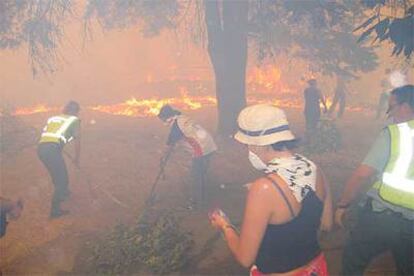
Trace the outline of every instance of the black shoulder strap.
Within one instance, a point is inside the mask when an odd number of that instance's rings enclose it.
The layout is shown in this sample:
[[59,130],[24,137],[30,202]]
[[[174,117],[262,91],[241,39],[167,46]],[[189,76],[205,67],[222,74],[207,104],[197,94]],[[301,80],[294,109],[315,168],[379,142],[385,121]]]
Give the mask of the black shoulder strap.
[[271,181],[278,190],[284,199],[291,213],[292,217],[295,217],[295,214],[292,207],[287,198],[285,194],[278,184],[276,184],[278,183],[271,178],[272,177],[266,176],[267,179]]

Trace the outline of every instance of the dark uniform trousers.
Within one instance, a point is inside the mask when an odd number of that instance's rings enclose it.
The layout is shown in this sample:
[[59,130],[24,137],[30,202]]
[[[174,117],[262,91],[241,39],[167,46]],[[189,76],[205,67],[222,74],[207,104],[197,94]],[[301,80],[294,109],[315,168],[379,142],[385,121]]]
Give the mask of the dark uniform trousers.
[[68,182],[68,177],[66,165],[62,155],[62,148],[59,144],[55,143],[42,143],[38,145],[38,156],[47,169],[52,180],[54,187],[54,192],[51,205],[51,214],[57,214],[60,210],[60,205],[62,201],[66,199],[69,195]]
[[212,154],[211,153],[204,156],[193,158],[191,172],[193,180],[192,183],[192,199],[196,205],[200,206],[205,203],[205,190],[207,183],[207,173],[209,165],[209,161]]
[[373,258],[390,249],[396,265],[398,275],[414,275],[413,267],[414,229],[413,220],[406,219],[400,214],[387,209],[381,212],[377,212],[372,210],[371,202],[369,200],[366,205],[358,210],[358,221],[351,233],[349,241],[345,247],[343,258],[343,275],[363,275],[365,269]]

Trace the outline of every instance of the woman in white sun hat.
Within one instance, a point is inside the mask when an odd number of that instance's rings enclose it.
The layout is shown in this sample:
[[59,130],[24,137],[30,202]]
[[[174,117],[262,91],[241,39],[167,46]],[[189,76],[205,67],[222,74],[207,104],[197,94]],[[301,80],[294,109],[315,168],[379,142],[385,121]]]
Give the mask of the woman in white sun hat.
[[321,171],[317,168],[313,162],[302,156],[291,152],[298,142],[290,130],[284,111],[271,105],[262,104],[247,107],[241,111],[238,118],[239,130],[235,136],[235,140],[247,145],[249,152],[249,159],[253,167],[264,172],[264,176],[250,184],[248,193],[243,221],[240,235],[224,214],[219,209],[210,215],[211,223],[216,227],[222,230],[229,247],[236,258],[244,267],[251,267],[251,275],[275,274],[280,275],[327,275],[327,268],[325,259],[317,239],[318,230],[328,231],[332,226],[332,205],[330,191]]

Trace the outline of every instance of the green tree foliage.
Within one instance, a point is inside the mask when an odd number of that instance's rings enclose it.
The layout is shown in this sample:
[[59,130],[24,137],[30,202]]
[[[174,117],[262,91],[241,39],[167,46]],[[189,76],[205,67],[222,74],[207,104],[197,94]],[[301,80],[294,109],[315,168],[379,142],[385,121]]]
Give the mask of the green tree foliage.
[[88,0],[87,3],[84,14],[84,19],[97,18],[98,20],[105,29],[121,29],[132,26],[139,25],[144,35],[149,36],[158,35],[161,30],[165,28],[174,28],[176,25],[176,19],[179,14],[181,6],[176,0],[168,1],[158,1],[138,0],[134,1],[126,0]]
[[371,10],[371,15],[359,26],[354,31],[364,30],[357,42],[362,42],[366,40],[370,37],[374,37],[372,43],[387,41],[393,44],[394,46],[391,54],[396,56],[403,55],[408,59],[410,59],[414,49],[414,2],[411,0],[362,0],[362,3]]
[[[357,36],[352,33],[355,18],[363,16],[361,9],[362,5],[356,5],[355,1],[301,0],[292,1],[286,0],[258,0],[250,2],[248,28],[249,39],[259,59],[271,58],[281,54],[287,54],[294,58],[300,58],[310,62],[314,70],[327,74],[342,74],[349,75],[358,70],[367,71],[372,70],[377,66],[376,57],[371,47],[358,45]],[[163,29],[176,27],[181,15],[191,8],[200,9],[195,12],[188,12],[190,14],[204,13],[202,5],[188,1],[154,1],[140,0],[136,1],[120,0],[89,0],[85,18],[91,19],[95,16],[102,24],[107,29],[131,26],[141,23],[142,34],[152,35],[157,34]],[[187,30],[201,30],[189,25]],[[202,34],[208,34],[203,29]]]
[[40,71],[44,73],[50,73],[54,71],[61,58],[57,50],[64,36],[64,24],[68,17],[73,15],[72,5],[72,1],[68,0],[0,0],[0,49],[15,49],[23,45],[27,45],[31,64],[32,71],[34,76]]
[[308,1],[304,0],[292,1],[285,0],[279,1],[261,0],[253,8],[251,20],[251,35],[257,39],[253,40],[256,45],[259,58],[274,57],[281,53],[286,54],[291,57],[303,59],[309,62],[312,69],[328,75],[337,74],[348,76],[352,76],[358,71],[371,71],[377,66],[376,57],[371,47],[357,45],[357,38],[352,32],[354,19],[362,16],[360,6],[355,5],[355,1]]
[[[370,16],[359,28],[367,28],[360,40],[364,40],[369,34],[379,33],[379,40],[390,39],[396,42],[395,54],[404,53],[411,53],[412,31],[410,40],[407,34],[413,21],[408,21],[409,16],[412,20],[413,10],[410,1],[364,0],[358,6],[355,1],[299,0],[295,1],[281,0],[258,0],[250,2],[249,13],[249,38],[256,47],[259,58],[273,56],[279,53],[288,53],[308,60],[316,67],[328,73],[354,70],[358,69],[369,70],[375,66],[375,58],[369,48],[356,46],[354,36],[348,31],[354,28],[353,23],[356,16],[361,16],[362,3],[367,8],[376,11],[381,7],[395,2],[406,9],[407,18],[385,18],[379,21],[380,13]],[[63,39],[65,22],[74,16],[73,10],[79,5],[76,1],[64,0],[1,0],[0,5],[0,49],[13,49],[28,45],[33,71],[53,72],[59,59],[57,50]],[[185,16],[195,18],[202,13],[204,6],[197,1],[189,1],[171,0],[167,1],[151,0],[88,0],[82,13],[85,20],[95,18],[105,29],[122,28],[138,26],[146,36],[156,35],[165,28],[173,29],[184,21],[188,23],[187,30],[195,30],[206,34],[202,27],[194,25],[202,23],[183,20]],[[196,12],[187,12],[194,8]]]

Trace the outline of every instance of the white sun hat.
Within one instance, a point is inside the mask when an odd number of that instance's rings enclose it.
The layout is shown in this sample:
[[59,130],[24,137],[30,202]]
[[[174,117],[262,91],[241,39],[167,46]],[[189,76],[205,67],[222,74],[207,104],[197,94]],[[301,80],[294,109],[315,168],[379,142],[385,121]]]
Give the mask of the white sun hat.
[[238,121],[239,131],[235,134],[234,138],[241,143],[249,145],[254,145],[261,146],[270,145],[278,142],[294,140],[295,137],[290,130],[286,116],[283,110],[268,104],[257,104],[259,105],[248,106],[241,111],[238,117]]

